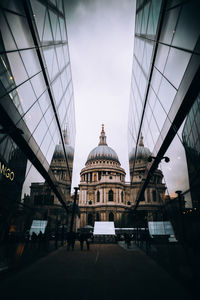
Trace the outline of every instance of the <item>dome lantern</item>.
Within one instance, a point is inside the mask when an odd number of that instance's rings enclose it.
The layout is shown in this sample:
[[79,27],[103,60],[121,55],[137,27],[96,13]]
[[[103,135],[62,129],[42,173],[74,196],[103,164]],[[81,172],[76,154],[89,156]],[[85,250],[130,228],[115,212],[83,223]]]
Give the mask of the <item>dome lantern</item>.
[[129,161],[134,161],[135,159],[135,154],[136,156],[136,160],[142,159],[143,160],[147,160],[148,158],[151,154],[150,150],[146,147],[145,147],[143,142],[143,138],[142,134],[141,134],[139,143],[137,149],[137,153],[135,153],[136,148],[133,148],[129,155]]
[[100,140],[98,146],[92,150],[89,154],[87,159],[86,164],[92,161],[97,160],[108,160],[118,162],[116,163],[120,164],[118,157],[116,153],[112,148],[107,145],[106,141],[106,137],[104,129],[104,124],[102,124],[102,129],[101,134],[99,138]]

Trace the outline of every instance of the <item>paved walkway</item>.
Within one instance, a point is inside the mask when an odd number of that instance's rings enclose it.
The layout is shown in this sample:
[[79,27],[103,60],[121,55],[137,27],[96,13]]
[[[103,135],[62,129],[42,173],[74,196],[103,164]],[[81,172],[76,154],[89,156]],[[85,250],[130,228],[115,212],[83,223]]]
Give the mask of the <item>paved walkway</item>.
[[97,244],[91,245],[90,251],[80,251],[78,242],[74,251],[67,251],[65,246],[27,267],[23,270],[7,278],[0,283],[0,296],[2,300],[26,299],[27,300],[66,300],[70,299],[79,300],[93,300],[97,299],[106,300],[131,299],[138,300],[157,299],[162,300],[183,299],[193,299],[191,295],[152,260],[136,247],[131,252],[118,245],[114,244]]

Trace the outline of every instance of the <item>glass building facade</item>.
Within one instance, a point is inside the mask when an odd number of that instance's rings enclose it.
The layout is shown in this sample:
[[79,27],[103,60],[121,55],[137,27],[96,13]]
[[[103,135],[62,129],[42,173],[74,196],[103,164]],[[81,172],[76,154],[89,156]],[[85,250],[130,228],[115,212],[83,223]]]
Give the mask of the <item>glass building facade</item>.
[[[135,147],[135,158],[141,134],[144,138],[144,145],[149,148],[154,158],[148,163],[144,177],[141,181],[140,191],[135,202],[139,203],[152,175],[158,166],[162,170],[168,193],[171,199],[178,197],[176,191],[182,191],[185,203],[185,208],[197,209],[200,202],[199,198],[200,192],[199,188],[200,184],[199,162],[200,148],[200,139],[199,124],[200,120],[199,91],[200,40],[199,36],[200,20],[199,16],[200,6],[199,1],[186,1],[138,0],[136,6],[136,15],[131,90],[129,114],[128,132],[129,154]],[[167,164],[163,159],[165,155],[171,160]],[[134,166],[134,161],[129,162]]]
[[52,157],[56,146],[60,143],[59,148],[63,151],[67,175],[71,183],[72,168],[69,164],[62,132],[66,128],[69,148],[74,150],[75,134],[75,119],[73,89],[68,45],[65,13],[65,2],[61,0],[37,0],[13,1],[3,1],[0,5],[0,241],[4,240],[10,232],[22,232],[29,228],[33,219],[47,219],[47,215],[42,211],[29,207],[30,187],[32,183],[44,184],[48,185],[49,197],[45,196],[46,202],[52,204],[52,197],[56,197],[63,208],[67,210],[67,204],[65,195],[57,183],[57,178],[50,168]]

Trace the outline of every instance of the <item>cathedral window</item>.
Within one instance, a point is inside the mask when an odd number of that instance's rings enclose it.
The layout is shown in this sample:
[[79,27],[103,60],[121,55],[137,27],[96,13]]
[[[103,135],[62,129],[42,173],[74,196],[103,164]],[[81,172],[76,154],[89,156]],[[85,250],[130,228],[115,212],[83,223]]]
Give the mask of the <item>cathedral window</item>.
[[123,202],[123,190],[121,193],[121,202]]
[[153,202],[156,202],[156,191],[154,189],[152,192],[152,198]]
[[98,174],[94,173],[94,181],[97,181],[97,175]]
[[98,172],[98,179],[100,182],[101,178],[101,172]]
[[99,213],[96,213],[96,221],[100,221],[100,218]]
[[111,189],[108,194],[108,201],[113,201],[113,191]]
[[101,192],[97,191],[97,202],[100,202],[100,193]]
[[109,214],[109,221],[114,221],[114,215],[111,211]]
[[88,224],[89,225],[93,225],[93,215],[90,213],[89,213],[87,218]]

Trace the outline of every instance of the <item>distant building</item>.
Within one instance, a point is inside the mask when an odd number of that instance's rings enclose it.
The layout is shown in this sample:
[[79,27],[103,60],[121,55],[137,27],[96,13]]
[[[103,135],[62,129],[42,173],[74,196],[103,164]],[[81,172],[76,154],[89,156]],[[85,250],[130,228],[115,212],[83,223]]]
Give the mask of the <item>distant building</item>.
[[[80,226],[83,227],[86,225],[93,225],[95,221],[115,221],[116,226],[123,226],[127,221],[128,214],[131,212],[135,204],[135,200],[139,185],[142,179],[141,178],[146,166],[147,160],[151,153],[143,144],[142,137],[140,144],[140,154],[137,158],[137,171],[135,174],[131,183],[125,183],[125,177],[126,173],[120,164],[119,159],[115,151],[107,145],[104,127],[102,124],[102,129],[98,146],[91,151],[87,159],[85,166],[81,171],[80,175],[81,177],[79,198],[80,218]],[[163,204],[165,186],[162,182],[162,172],[157,170],[151,184],[147,190],[140,210],[147,219],[159,218],[158,217],[157,213]]]

